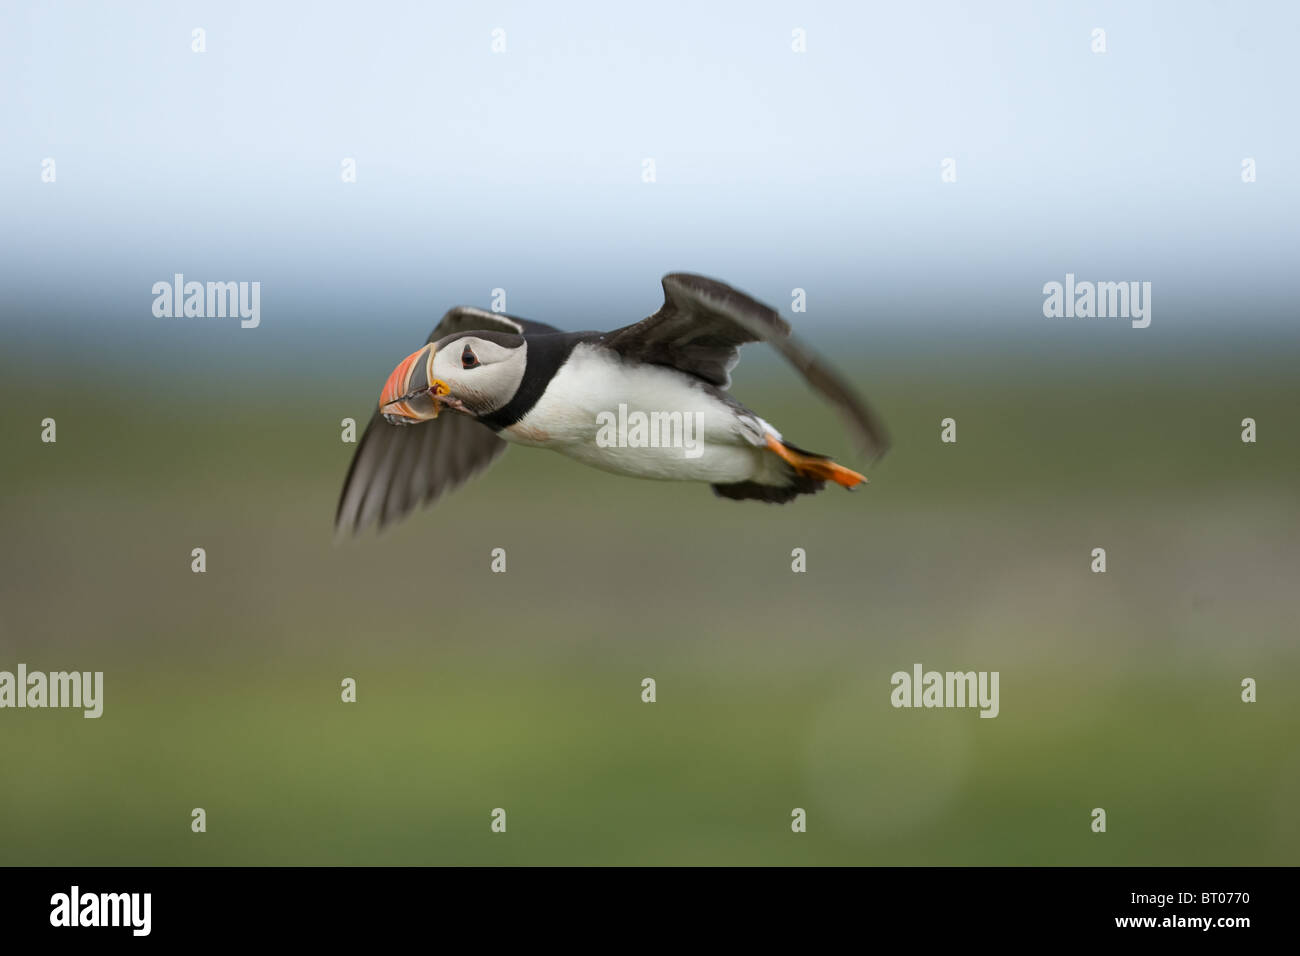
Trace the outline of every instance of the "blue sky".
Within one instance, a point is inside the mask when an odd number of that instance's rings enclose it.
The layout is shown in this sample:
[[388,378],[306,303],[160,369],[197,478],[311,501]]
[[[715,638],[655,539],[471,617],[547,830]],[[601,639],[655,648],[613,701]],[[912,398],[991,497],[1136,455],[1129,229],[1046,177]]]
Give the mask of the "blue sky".
[[[1041,321],[1042,284],[1073,272],[1082,278],[1153,281],[1157,335],[1233,316],[1238,327],[1274,328],[1295,314],[1288,286],[1298,242],[1295,103],[1300,6],[1281,3],[803,3],[507,4],[53,3],[9,0],[0,12],[0,177],[6,220],[0,290],[6,330],[22,337],[67,333],[92,320],[130,339],[157,335],[150,286],[179,272],[200,280],[261,280],[265,327],[350,338],[358,327],[409,331],[457,301],[486,305],[491,288],[506,287],[510,310],[574,326],[622,324],[656,307],[659,275],[678,268],[718,275],[788,311],[792,287],[808,289],[807,326],[905,328],[978,326],[1008,332]],[[1255,158],[1259,181],[1241,183],[1241,158]],[[1090,52],[1092,28],[1106,29],[1107,53]],[[43,158],[56,159],[57,182],[40,182]],[[340,182],[343,158],[356,159],[357,182]],[[791,52],[793,29],[807,30],[807,53]],[[940,182],[940,163],[956,160],[957,182]],[[192,28],[206,30],[206,53],[191,51]],[[657,183],[641,182],[643,159],[655,159]],[[506,53],[491,52],[493,29],[505,30]]]

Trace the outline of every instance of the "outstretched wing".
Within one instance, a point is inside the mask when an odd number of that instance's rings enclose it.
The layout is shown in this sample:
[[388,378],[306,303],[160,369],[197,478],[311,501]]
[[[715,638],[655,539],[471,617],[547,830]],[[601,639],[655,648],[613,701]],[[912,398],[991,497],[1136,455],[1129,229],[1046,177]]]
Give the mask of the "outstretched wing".
[[448,311],[427,338],[425,342],[435,342],[451,334],[473,331],[496,331],[522,335],[560,332],[561,330],[547,324],[508,315],[466,306],[457,306]]
[[774,310],[724,283],[694,274],[676,273],[663,277],[664,305],[653,315],[637,323],[606,334],[602,344],[628,359],[678,368],[722,389],[730,386],[730,372],[739,360],[739,346],[751,342],[769,342],[799,371],[812,388],[836,406],[846,418],[856,438],[873,459],[882,455],[889,445],[885,430],[863,401],[841,377],[790,336],[790,327]]
[[775,311],[725,284],[702,276],[675,272],[661,279],[666,301],[656,313],[637,323],[606,334],[603,344],[627,358],[647,363],[672,366],[722,388],[730,386],[730,371],[739,361],[738,347],[742,344],[788,336],[791,328]]
[[[504,451],[507,443],[488,427],[465,415],[449,412],[429,421],[401,426],[388,423],[376,409],[359,443],[342,489],[334,523],[336,532],[358,533],[376,520],[381,528],[460,485],[485,468]],[[468,331],[498,331],[520,334],[560,331],[544,324],[468,307],[457,307],[447,312],[426,341],[434,342],[454,333]]]
[[336,533],[359,533],[376,520],[381,529],[458,486],[483,469],[504,451],[507,443],[486,426],[465,415],[448,412],[435,419],[404,426],[389,424],[376,410],[362,436],[343,487],[335,519]]

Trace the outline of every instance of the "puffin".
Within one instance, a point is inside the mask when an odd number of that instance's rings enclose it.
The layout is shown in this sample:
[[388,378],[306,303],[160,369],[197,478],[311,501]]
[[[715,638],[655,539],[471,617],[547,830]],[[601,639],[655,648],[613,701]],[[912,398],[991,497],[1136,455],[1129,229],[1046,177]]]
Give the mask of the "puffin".
[[497,459],[509,444],[550,449],[589,466],[621,476],[707,483],[719,498],[781,503],[822,490],[829,482],[850,490],[868,480],[861,474],[787,441],[775,427],[735,399],[728,390],[742,344],[769,343],[803,376],[807,384],[841,412],[851,433],[872,462],[889,447],[885,429],[847,382],[792,337],[790,325],[774,310],[721,281],[687,272],[663,276],[664,305],[647,319],[607,332],[565,332],[544,323],[462,305],[447,311],[421,348],[398,363],[383,385],[378,404],[355,450],[336,509],[335,532],[357,534],[376,521],[381,530],[467,481]]

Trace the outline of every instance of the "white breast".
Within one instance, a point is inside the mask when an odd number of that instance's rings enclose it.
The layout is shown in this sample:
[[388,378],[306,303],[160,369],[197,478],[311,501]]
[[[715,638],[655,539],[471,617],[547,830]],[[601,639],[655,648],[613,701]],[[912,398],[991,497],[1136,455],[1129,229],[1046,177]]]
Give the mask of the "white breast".
[[759,446],[765,432],[776,432],[758,417],[742,414],[694,382],[690,376],[671,368],[625,362],[606,350],[586,344],[577,346],[537,403],[518,423],[502,430],[501,436],[514,443],[549,448],[594,467],[620,474],[649,478],[727,483],[751,480],[780,481],[779,458]]

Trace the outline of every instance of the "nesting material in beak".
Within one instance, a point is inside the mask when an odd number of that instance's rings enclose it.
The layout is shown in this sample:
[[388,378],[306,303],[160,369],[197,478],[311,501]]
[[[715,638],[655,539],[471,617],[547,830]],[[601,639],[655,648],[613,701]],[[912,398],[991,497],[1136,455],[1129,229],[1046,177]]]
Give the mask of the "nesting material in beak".
[[444,398],[450,394],[450,385],[431,376],[436,348],[430,344],[413,353],[398,364],[384,385],[379,403],[381,412],[391,424],[410,424],[436,418],[443,404],[459,405]]

